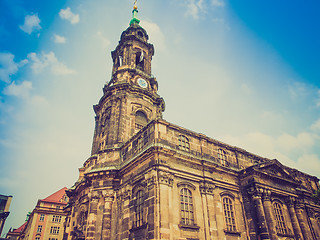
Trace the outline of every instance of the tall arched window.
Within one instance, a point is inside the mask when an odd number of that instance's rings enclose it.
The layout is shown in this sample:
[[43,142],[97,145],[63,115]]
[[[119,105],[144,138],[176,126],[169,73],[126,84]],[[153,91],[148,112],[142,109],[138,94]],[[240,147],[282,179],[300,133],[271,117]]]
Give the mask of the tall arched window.
[[190,149],[189,141],[187,137],[183,135],[180,135],[178,141],[179,139],[179,148],[180,150],[189,151]]
[[182,188],[180,191],[180,197],[181,215],[181,224],[188,225],[194,225],[194,217],[193,202],[192,195],[191,191],[187,188]]
[[84,231],[86,230],[87,220],[87,211],[84,209],[82,209],[78,217],[78,230]]
[[273,205],[274,210],[277,224],[277,229],[278,233],[286,234],[287,232],[287,231],[284,218],[282,207],[279,202],[275,202]]
[[135,127],[137,130],[141,129],[146,125],[148,121],[146,115],[141,111],[137,111],[135,115]]
[[236,230],[235,218],[234,211],[234,206],[233,201],[232,199],[228,197],[224,197],[223,200],[223,204],[224,214],[225,218],[226,228],[228,231],[232,231],[235,232]]
[[142,190],[139,190],[136,194],[135,214],[135,223],[136,227],[139,227],[143,225],[143,208],[144,200],[143,195],[144,195]]
[[228,165],[227,164],[226,152],[222,149],[218,149],[218,158],[220,163],[224,166]]
[[141,70],[143,71],[144,69],[144,55],[142,50],[141,52],[137,52],[136,55],[136,67]]

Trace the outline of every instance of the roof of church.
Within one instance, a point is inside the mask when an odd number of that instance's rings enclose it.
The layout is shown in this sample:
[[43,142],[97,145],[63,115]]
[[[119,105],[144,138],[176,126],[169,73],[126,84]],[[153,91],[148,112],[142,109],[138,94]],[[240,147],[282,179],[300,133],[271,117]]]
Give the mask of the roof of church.
[[52,202],[61,203],[61,200],[65,194],[65,192],[67,189],[67,187],[65,187],[56,192],[46,198],[41,200],[41,201]]

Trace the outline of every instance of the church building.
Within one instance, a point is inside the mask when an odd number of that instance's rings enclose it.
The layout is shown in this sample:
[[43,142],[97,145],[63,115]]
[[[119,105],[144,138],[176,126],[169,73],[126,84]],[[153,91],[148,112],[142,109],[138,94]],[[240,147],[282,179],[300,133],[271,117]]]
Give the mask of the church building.
[[69,198],[69,204],[65,207],[66,219],[64,227],[64,240],[84,239],[89,240],[142,240],[146,239],[189,240],[258,240],[267,239],[274,240],[283,239],[320,240],[320,206],[316,204],[312,196],[319,187],[319,179],[315,177],[283,165],[277,160],[258,156],[238,147],[232,146],[166,121],[162,116],[165,109],[164,99],[158,95],[158,80],[152,75],[151,66],[155,48],[148,41],[148,34],[139,24],[137,7],[134,6],[132,19],[128,27],[121,35],[119,43],[112,53],[113,66],[111,79],[103,88],[103,95],[98,103],[94,105],[95,117],[95,127],[91,155],[79,170],[79,179],[66,192]]

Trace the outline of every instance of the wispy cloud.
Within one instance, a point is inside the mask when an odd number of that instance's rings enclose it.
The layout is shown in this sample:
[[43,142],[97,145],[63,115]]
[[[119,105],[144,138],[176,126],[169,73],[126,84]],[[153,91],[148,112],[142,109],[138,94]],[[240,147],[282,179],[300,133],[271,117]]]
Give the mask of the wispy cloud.
[[314,122],[311,126],[311,130],[316,131],[320,131],[320,117],[318,120]]
[[225,5],[225,4],[224,0],[211,0],[211,4],[216,7],[224,7]]
[[187,16],[191,16],[194,19],[198,19],[200,13],[204,13],[205,11],[205,4],[204,0],[188,0],[187,3],[187,9],[186,14]]
[[166,48],[165,45],[165,39],[164,35],[161,30],[159,26],[155,23],[150,21],[144,20],[142,21],[141,22],[141,26],[143,26],[146,30],[148,33],[150,37],[150,41],[154,43],[157,47],[158,50],[163,50]]
[[53,34],[53,41],[56,43],[66,43],[66,38],[57,34]]
[[56,54],[52,51],[47,53],[43,52],[39,54],[33,52],[28,54],[28,57],[31,61],[31,68],[34,73],[38,74],[49,68],[50,69],[52,74],[57,75],[67,75],[74,74],[75,70],[68,68],[66,65],[59,61],[55,55]]
[[316,106],[319,107],[320,107],[320,90],[319,91],[318,89],[317,94],[318,95],[316,101]]
[[97,33],[98,38],[102,41],[101,42],[102,48],[105,50],[110,44],[110,40],[104,36],[103,32],[99,31]]
[[41,29],[40,22],[40,18],[39,20],[38,14],[32,14],[34,15],[29,15],[25,16],[24,24],[20,26],[20,29],[25,32],[29,34],[30,34],[35,31]]
[[32,88],[32,82],[28,81],[23,81],[22,83],[18,84],[17,85],[14,81],[4,89],[3,92],[5,95],[14,96],[22,98],[27,98],[29,97],[29,93]]
[[26,59],[19,62],[15,62],[14,59],[14,55],[10,53],[0,53],[0,80],[8,83],[12,81],[11,80],[10,77],[15,74],[17,73],[18,69],[24,65],[28,62]]
[[[223,137],[224,141],[243,148],[247,150],[257,154],[261,156],[267,157],[271,159],[275,158],[284,164],[291,167],[298,168],[311,174],[319,174],[312,166],[303,164],[302,160],[305,160],[307,162],[312,161],[313,164],[320,166],[320,160],[318,155],[312,153],[312,149],[318,145],[319,143],[320,136],[316,134],[309,132],[301,132],[295,135],[291,135],[287,133],[282,134],[278,136],[274,136],[260,132],[253,132],[238,136],[232,136],[230,135]],[[320,120],[314,124],[314,128],[318,128],[320,124]]]
[[70,7],[65,8],[67,9],[61,9],[59,13],[59,16],[63,19],[70,21],[70,23],[74,24],[79,23],[80,19],[80,18],[79,14],[75,14],[71,11]]

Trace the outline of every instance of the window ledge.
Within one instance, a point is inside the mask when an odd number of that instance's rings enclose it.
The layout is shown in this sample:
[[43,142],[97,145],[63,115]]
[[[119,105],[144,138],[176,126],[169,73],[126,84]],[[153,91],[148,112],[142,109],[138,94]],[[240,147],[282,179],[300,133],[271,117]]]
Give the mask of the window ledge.
[[198,231],[200,228],[199,226],[195,225],[190,225],[182,224],[177,225],[180,227],[178,228],[182,228],[188,230]]
[[278,236],[285,237],[293,238],[295,236],[293,234],[287,233],[288,234],[281,233],[277,233]]
[[137,230],[145,229],[147,227],[147,223],[146,223],[142,224],[142,225],[138,227],[133,227],[131,230],[130,228],[130,232],[139,231]]
[[241,234],[241,232],[228,230],[226,229],[224,229],[224,232],[227,234],[231,235],[235,235],[240,236]]

